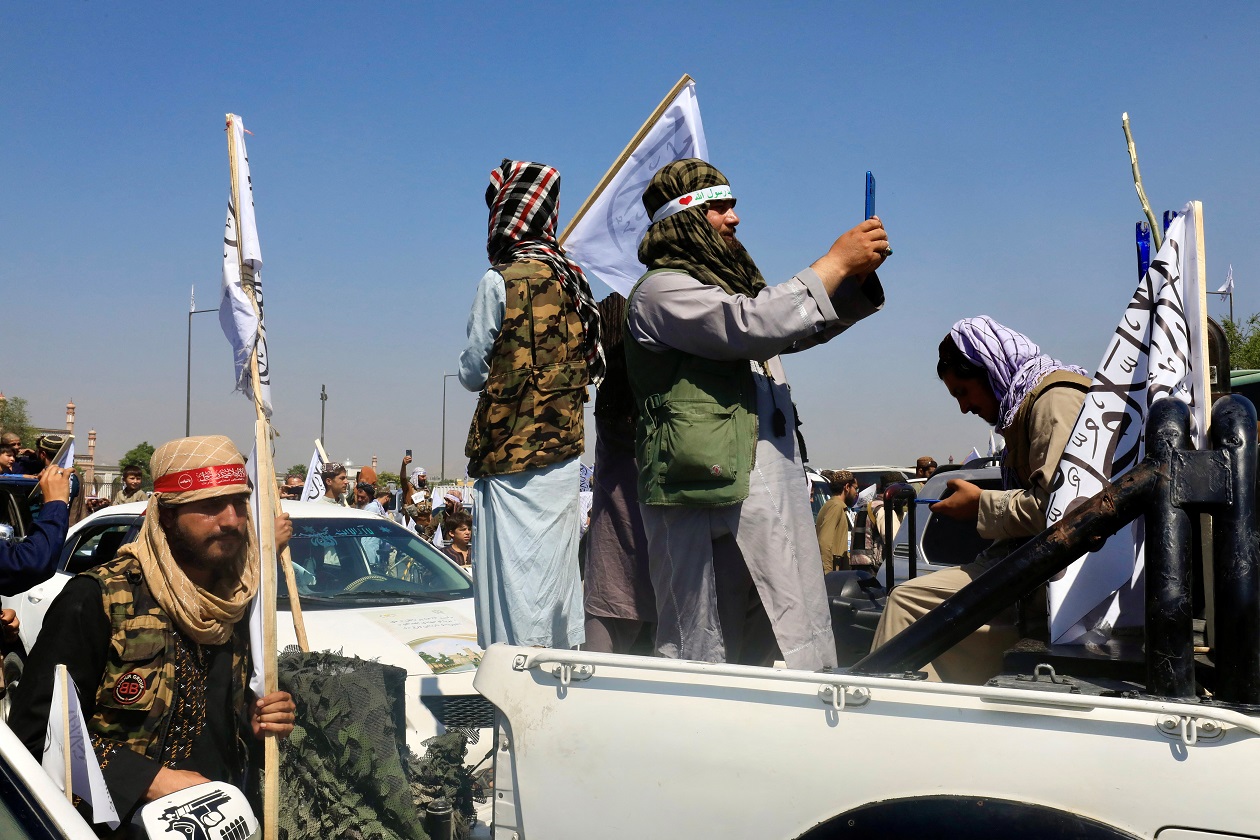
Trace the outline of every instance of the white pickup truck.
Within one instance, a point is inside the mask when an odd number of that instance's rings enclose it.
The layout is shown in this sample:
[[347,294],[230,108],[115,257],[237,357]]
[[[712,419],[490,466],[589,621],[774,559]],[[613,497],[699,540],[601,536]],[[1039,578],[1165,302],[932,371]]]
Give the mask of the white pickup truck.
[[[959,837],[1150,838],[1173,840],[1260,838],[1260,564],[1255,511],[1256,414],[1249,404],[1232,418],[1213,416],[1226,444],[1211,452],[1172,451],[1165,425],[1185,419],[1164,417],[1146,428],[1152,457],[882,648],[843,672],[808,672],[496,645],[487,650],[473,685],[498,708],[493,836],[498,840],[697,838],[784,840]],[[1111,533],[1145,512],[1148,594],[1146,637],[1125,650],[1062,650],[1032,643],[1007,655],[1007,672],[983,687],[923,682],[917,669]],[[1216,626],[1222,630],[1210,657],[1195,654],[1188,599],[1194,542],[1189,511],[1213,514]]]

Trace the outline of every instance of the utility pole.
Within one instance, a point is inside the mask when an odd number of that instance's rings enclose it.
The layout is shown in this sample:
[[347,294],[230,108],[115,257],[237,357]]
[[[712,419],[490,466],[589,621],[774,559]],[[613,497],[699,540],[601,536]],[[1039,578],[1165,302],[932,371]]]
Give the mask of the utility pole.
[[326,403],[328,398],[326,393],[325,386],[321,383],[321,392],[320,396],[321,406],[321,425],[320,444],[326,446],[324,434],[325,422],[325,413]]
[[444,374],[442,384],[442,421],[441,444],[441,479],[445,481],[445,456],[446,452],[445,448],[446,430],[446,383],[447,379],[458,376],[458,374]]

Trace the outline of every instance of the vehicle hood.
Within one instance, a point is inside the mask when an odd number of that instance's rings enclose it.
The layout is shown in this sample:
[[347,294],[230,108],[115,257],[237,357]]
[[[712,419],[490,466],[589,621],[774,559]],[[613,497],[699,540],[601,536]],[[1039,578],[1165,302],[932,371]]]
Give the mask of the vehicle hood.
[[[311,650],[327,650],[404,668],[409,676],[430,676],[475,671],[484,651],[478,646],[472,598],[437,603],[367,608],[306,610],[303,614]],[[290,613],[283,611],[277,615],[277,634],[280,648],[297,644]]]

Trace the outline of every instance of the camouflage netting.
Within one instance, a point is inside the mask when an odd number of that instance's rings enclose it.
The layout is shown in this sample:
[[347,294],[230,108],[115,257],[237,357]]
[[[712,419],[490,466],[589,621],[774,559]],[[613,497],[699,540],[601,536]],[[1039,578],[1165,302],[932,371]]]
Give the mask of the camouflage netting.
[[281,840],[322,840],[332,837],[360,840],[429,840],[422,826],[426,803],[444,797],[455,809],[455,837],[467,837],[474,801],[480,801],[464,762],[467,744],[465,736],[455,731],[429,740],[424,758],[418,760],[405,745],[404,671],[400,668],[324,652],[282,654],[279,665],[279,686],[292,694],[297,706],[297,722],[290,738],[281,742],[280,829]]

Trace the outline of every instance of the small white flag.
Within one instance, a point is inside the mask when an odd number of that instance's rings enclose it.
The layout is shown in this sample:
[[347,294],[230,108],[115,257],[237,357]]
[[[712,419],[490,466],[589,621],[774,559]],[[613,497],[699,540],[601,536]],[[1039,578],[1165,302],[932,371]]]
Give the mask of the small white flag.
[[115,805],[109,793],[95,753],[91,746],[90,737],[74,683],[64,665],[57,665],[56,669],[48,724],[42,760],[43,767],[60,789],[65,790],[68,750],[72,794],[77,795],[91,806],[93,823],[105,823],[112,829],[118,829],[120,821]]
[[307,470],[302,496],[302,501],[317,501],[324,496],[326,491],[322,476],[324,462],[320,454],[320,450],[316,446]]
[[965,458],[963,462],[964,466],[971,463],[982,460],[984,456],[981,455],[975,446]]
[[1234,283],[1232,271],[1232,264],[1229,264],[1226,280],[1223,286],[1214,292],[1220,295],[1223,302],[1228,296],[1232,295],[1234,288]]
[[65,469],[72,469],[75,455],[73,439],[71,439],[65,445],[55,462],[58,467]]
[[568,232],[563,244],[568,255],[581,264],[585,271],[601,280],[612,289],[626,296],[645,271],[637,256],[639,244],[650,223],[641,199],[646,186],[659,168],[672,161],[688,158],[708,159],[708,150],[695,91],[695,83],[690,81],[673,100],[576,224]]
[[[1102,358],[1052,482],[1053,490],[1047,509],[1047,528],[1138,464],[1145,455],[1144,428],[1150,406],[1159,399],[1174,398],[1189,404],[1193,418],[1192,441],[1199,450],[1204,447],[1208,398],[1196,373],[1205,370],[1199,301],[1199,266],[1202,256],[1196,248],[1195,215],[1189,206],[1168,226],[1164,242],[1128,304]],[[1104,638],[1116,626],[1142,626],[1144,518],[1139,518],[1106,541],[1103,548],[1080,559],[1049,585],[1052,643],[1087,643],[1093,630]]]
[[[243,123],[239,116],[228,114],[228,131],[232,132],[237,182],[235,191],[240,201],[239,215],[240,227],[238,232],[230,191],[224,238],[223,267],[223,285],[219,311],[220,324],[233,349],[235,369],[236,389],[252,397],[250,358],[257,347],[260,397],[266,417],[271,417],[272,410],[267,342],[263,317],[263,289],[261,279],[262,261],[256,226],[249,164],[245,148]],[[257,315],[246,293],[247,284],[253,287],[258,307]]]

